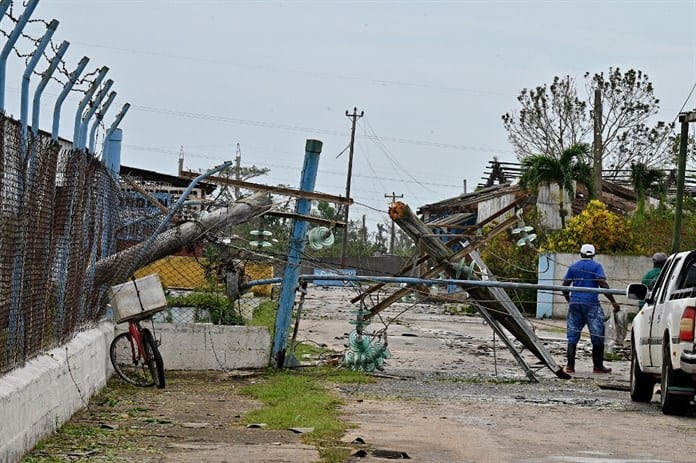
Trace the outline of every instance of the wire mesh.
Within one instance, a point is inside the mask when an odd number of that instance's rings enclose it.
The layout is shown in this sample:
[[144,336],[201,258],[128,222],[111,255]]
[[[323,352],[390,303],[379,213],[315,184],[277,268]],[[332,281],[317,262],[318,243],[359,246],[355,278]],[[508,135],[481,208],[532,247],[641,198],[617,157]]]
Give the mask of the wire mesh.
[[53,140],[44,132],[33,138],[30,133],[26,150],[22,149],[20,123],[0,113],[0,301],[0,374],[21,365],[28,359],[72,337],[76,330],[91,325],[103,315],[105,289],[109,282],[94,286],[94,265],[99,257],[114,250],[115,234],[119,217],[109,213],[117,210],[119,199],[118,185],[101,163],[89,154],[74,150],[68,143]]

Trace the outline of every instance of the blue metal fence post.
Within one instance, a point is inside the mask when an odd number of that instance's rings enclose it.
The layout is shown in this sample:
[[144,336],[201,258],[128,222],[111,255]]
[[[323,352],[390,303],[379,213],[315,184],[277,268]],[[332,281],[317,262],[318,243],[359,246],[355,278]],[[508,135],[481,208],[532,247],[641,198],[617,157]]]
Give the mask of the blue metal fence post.
[[106,100],[97,114],[90,130],[89,137],[89,142],[88,149],[91,154],[95,154],[95,145],[96,131],[104,116],[110,107],[118,92],[112,91]]
[[68,82],[64,85],[63,89],[56,100],[53,113],[52,138],[53,140],[57,140],[59,135],[59,131],[60,113],[63,102],[75,84],[79,76],[89,62],[89,58],[85,56],[79,62],[77,67],[70,75]]
[[[120,171],[120,148],[121,132],[118,126],[130,108],[130,103],[125,103],[121,111],[116,115],[115,119],[105,135],[102,160],[105,166],[107,166],[114,174],[118,175]],[[112,151],[114,145],[111,142],[112,138],[117,130],[119,131],[118,140],[118,149]]]
[[24,71],[22,80],[21,89],[20,117],[21,127],[21,140],[20,142],[22,157],[27,158],[28,137],[28,121],[29,117],[28,112],[29,90],[31,76],[43,53],[59,24],[57,20],[53,19],[50,23],[45,34],[35,50]]
[[[0,54],[0,111],[5,112],[5,107],[4,103],[5,95],[6,69],[7,59],[22,31],[38,3],[39,0],[30,0],[21,16],[18,20],[13,30],[9,36]],[[3,2],[0,6],[3,15],[12,2]]]
[[79,144],[78,142],[79,149],[84,150],[87,146],[87,128],[92,117],[96,112],[101,104],[103,99],[105,98],[110,88],[113,84],[113,80],[110,79],[105,82],[103,86],[95,96],[91,106],[85,113],[83,116],[82,122],[79,131]]
[[[276,317],[274,341],[272,352],[272,360],[279,369],[285,365],[285,357],[293,304],[298,283],[299,265],[304,249],[306,236],[309,224],[306,220],[294,219],[286,265],[279,300],[278,312]],[[321,152],[323,143],[318,140],[306,140],[304,165],[302,170],[300,187],[300,191],[314,191],[318,166],[319,156]],[[299,215],[309,215],[311,207],[311,200],[299,198],[296,203],[295,213]]]
[[35,137],[38,135],[39,127],[40,101],[44,90],[61,61],[69,46],[69,42],[63,41],[54,57],[51,61],[47,70],[43,73],[42,78],[35,90],[32,108],[32,132]]
[[[548,253],[539,253],[538,270],[538,284],[553,284],[554,280],[555,266],[555,259]],[[548,291],[538,290],[537,293],[537,299],[536,318],[541,319],[547,318],[551,319],[553,316],[553,293]]]
[[84,148],[79,145],[80,137],[80,132],[82,127],[83,115],[84,110],[104,78],[109,69],[108,67],[104,66],[100,70],[95,79],[90,86],[85,95],[79,104],[75,116],[73,140],[73,145],[75,149],[81,150]]

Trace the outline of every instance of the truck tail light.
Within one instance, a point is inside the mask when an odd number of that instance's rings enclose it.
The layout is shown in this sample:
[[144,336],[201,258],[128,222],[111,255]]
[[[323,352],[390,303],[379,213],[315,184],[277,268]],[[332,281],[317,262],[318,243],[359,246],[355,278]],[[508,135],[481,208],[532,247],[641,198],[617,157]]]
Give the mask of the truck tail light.
[[689,306],[685,309],[682,315],[680,322],[680,326],[679,335],[680,341],[685,342],[694,342],[694,332],[696,317],[696,307]]

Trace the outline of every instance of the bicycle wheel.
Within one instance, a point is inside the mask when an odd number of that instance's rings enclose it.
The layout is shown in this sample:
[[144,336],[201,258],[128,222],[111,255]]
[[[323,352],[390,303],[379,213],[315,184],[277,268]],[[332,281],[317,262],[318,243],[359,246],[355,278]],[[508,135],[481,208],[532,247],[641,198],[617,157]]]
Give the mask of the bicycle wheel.
[[146,353],[148,366],[151,374],[154,379],[154,383],[157,388],[165,388],[165,381],[163,360],[154,337],[148,329],[142,329],[142,341],[145,352]]
[[110,348],[110,356],[111,362],[117,374],[125,381],[136,386],[143,387],[152,387],[155,383],[154,377],[148,365],[129,332],[125,332],[116,336],[112,342]]

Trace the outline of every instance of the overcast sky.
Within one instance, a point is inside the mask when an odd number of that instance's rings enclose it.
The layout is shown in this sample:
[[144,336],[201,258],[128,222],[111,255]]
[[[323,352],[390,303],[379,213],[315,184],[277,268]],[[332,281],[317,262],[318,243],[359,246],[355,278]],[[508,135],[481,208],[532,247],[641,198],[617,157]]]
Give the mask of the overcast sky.
[[[65,60],[70,71],[84,54],[91,58],[86,73],[106,64],[118,95],[104,121],[108,127],[124,102],[133,105],[123,122],[122,164],[175,175],[180,147],[184,148],[186,169],[204,170],[233,158],[239,142],[243,164],[271,168],[270,174],[254,180],[260,183],[298,186],[306,139],[323,140],[316,191],[332,194],[345,194],[348,153],[350,122],[345,110],[365,111],[364,118],[358,119],[353,170],[351,219],[367,214],[370,226],[386,217],[387,194],[401,195],[414,208],[462,193],[465,182],[470,192],[481,180],[486,164],[495,156],[504,161],[515,161],[500,115],[519,108],[516,98],[521,89],[551,82],[555,75],[577,77],[584,96],[583,73],[607,72],[611,67],[642,69],[651,79],[661,103],[660,120],[673,121],[680,109],[696,109],[696,94],[686,100],[696,81],[696,0],[668,1],[514,1],[386,2],[167,0],[41,0],[32,18],[61,21],[53,42],[71,41]],[[7,68],[6,109],[14,115],[19,115],[20,59],[13,55]],[[77,94],[64,103],[60,135],[71,140]],[[53,100],[60,90],[58,84],[50,84],[45,93],[41,128],[50,131]],[[10,22],[4,18],[0,27],[6,31]]]

